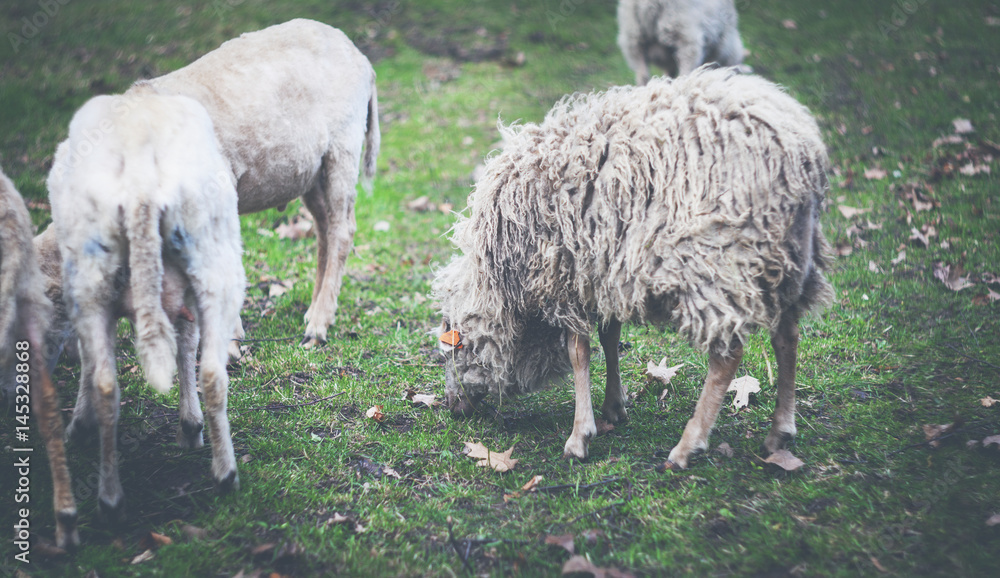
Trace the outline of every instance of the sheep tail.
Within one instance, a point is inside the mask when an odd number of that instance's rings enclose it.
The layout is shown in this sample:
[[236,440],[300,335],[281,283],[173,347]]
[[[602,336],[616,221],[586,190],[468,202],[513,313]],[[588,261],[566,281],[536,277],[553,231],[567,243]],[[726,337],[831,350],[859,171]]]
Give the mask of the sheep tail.
[[126,216],[129,248],[130,283],[135,314],[136,348],[147,379],[154,389],[162,394],[170,390],[176,368],[177,345],[174,329],[162,304],[163,267],[162,256],[162,240],[160,232],[162,209],[143,199],[134,204],[130,214]]
[[378,101],[374,73],[373,73],[371,84],[371,94],[368,105],[367,125],[364,146],[364,154],[362,174],[362,186],[370,195],[373,187],[373,180],[376,170],[376,160],[378,156],[380,147],[380,134],[378,114]]

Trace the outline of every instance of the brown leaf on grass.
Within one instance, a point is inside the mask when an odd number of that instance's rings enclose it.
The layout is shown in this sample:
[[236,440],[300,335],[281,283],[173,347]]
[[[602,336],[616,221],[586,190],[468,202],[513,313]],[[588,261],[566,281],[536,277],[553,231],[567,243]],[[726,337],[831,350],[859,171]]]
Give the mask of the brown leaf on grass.
[[886,178],[888,174],[886,170],[880,167],[873,167],[864,170],[864,175],[867,180],[881,180]]
[[896,257],[890,261],[892,265],[897,265],[906,259],[906,252],[907,251],[903,250],[898,253],[897,257]]
[[797,30],[797,24],[795,20],[789,19],[785,19],[781,21],[783,28],[790,30]]
[[979,295],[973,298],[973,303],[980,306],[983,306],[1000,300],[1000,294],[987,287],[987,293],[984,295]]
[[776,465],[787,471],[793,471],[803,466],[804,462],[792,454],[788,450],[782,449],[775,452],[762,461],[767,463]]
[[928,237],[920,231],[915,228],[911,228],[911,234],[908,240],[912,242],[916,242],[918,244],[923,245],[924,248],[928,248],[930,242]]
[[521,487],[522,491],[535,491],[539,484],[544,480],[544,476],[540,475],[535,475],[526,483]]
[[987,448],[991,445],[996,445],[999,450],[1000,448],[1000,435],[995,435],[986,437],[982,441],[983,448]]
[[429,202],[429,198],[426,196],[422,196],[407,203],[407,208],[412,211],[421,212],[431,211],[436,208],[434,204]]
[[993,399],[991,396],[987,395],[985,398],[980,399],[981,405],[985,407],[991,407],[996,404],[1000,402],[1000,400]]
[[597,429],[597,436],[602,435],[614,430],[615,426],[611,423],[603,419],[597,418],[595,422]]
[[170,545],[174,541],[169,537],[155,532],[149,531],[139,540],[139,547],[144,550],[156,549],[162,546]]
[[962,136],[956,134],[952,134],[934,140],[932,144],[932,148],[937,148],[940,146],[947,144],[961,144],[965,142]]
[[837,255],[842,257],[851,255],[853,252],[853,245],[849,243],[838,243],[836,246],[835,251]]
[[505,472],[513,469],[519,460],[510,458],[514,447],[513,445],[505,452],[492,452],[479,442],[474,443],[468,442],[464,442],[466,447],[464,453],[469,457],[480,460],[476,465],[480,467],[486,467],[491,468],[498,472]]
[[268,298],[272,299],[283,295],[289,291],[294,287],[294,281],[290,280],[281,281],[275,280],[268,285]]
[[148,549],[132,558],[129,563],[132,565],[136,565],[141,563],[146,562],[155,558],[155,554],[152,549]]
[[841,204],[842,205],[838,205],[838,209],[845,218],[850,219],[855,216],[863,214],[871,210],[869,209],[863,209],[849,206]]
[[434,394],[418,394],[414,388],[406,388],[404,395],[404,399],[411,401],[414,405],[418,405],[422,404],[427,407],[441,406],[443,404],[437,400]]
[[574,537],[573,534],[566,534],[562,535],[547,535],[544,541],[545,544],[557,546],[563,548],[572,555],[575,551]]
[[878,571],[885,573],[890,573],[880,562],[876,557],[870,556],[871,561]]
[[295,216],[287,223],[282,223],[275,228],[275,232],[280,239],[295,240],[300,240],[314,235],[314,224],[312,220],[299,216]]
[[205,529],[191,525],[185,524],[180,527],[180,532],[190,540],[203,540],[209,538],[209,532]]
[[727,458],[732,458],[734,455],[734,451],[728,443],[723,442],[714,450],[719,453],[723,456]]
[[945,435],[953,432],[956,428],[958,422],[955,422],[947,424],[926,424],[922,426],[925,437],[931,447],[936,448],[940,446],[939,438]]
[[609,568],[597,567],[584,556],[578,555],[573,555],[570,559],[565,562],[561,572],[563,576],[572,575],[592,576],[594,578],[634,578],[633,574],[628,572],[620,571],[614,568]]
[[949,264],[947,265],[942,262],[938,262],[934,264],[933,276],[942,281],[946,287],[953,291],[958,291],[975,285],[966,277],[962,277],[964,271],[961,265],[959,264],[953,266]]
[[738,410],[748,405],[750,393],[757,393],[761,391],[758,379],[748,375],[732,380],[727,391],[736,391],[733,404],[735,409]]
[[986,525],[991,527],[1000,524],[1000,513],[994,514],[986,520]]
[[957,118],[952,121],[954,129],[954,134],[966,134],[974,132],[974,129],[971,122],[967,119]]
[[666,362],[667,358],[663,357],[658,365],[655,365],[651,362],[647,362],[647,369],[646,373],[648,379],[659,381],[665,385],[669,385],[672,378],[676,374],[678,369],[682,367],[684,363],[679,364],[672,367],[667,367]]
[[366,417],[374,420],[380,423],[385,419],[385,415],[383,412],[383,405],[374,405],[366,411]]

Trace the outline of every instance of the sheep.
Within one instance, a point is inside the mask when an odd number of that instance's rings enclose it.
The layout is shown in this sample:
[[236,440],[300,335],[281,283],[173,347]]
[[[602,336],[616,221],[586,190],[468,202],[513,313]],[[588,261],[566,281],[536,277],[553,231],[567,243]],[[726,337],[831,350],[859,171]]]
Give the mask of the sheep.
[[692,451],[704,449],[726,391],[739,364],[748,334],[767,327],[779,362],[778,401],[765,448],[774,453],[794,437],[794,386],[799,317],[830,302],[833,290],[823,275],[830,253],[818,220],[826,191],[828,158],[816,123],[807,109],[770,82],[727,69],[701,69],[679,79],[656,78],[644,87],[615,87],[604,93],[570,96],[558,102],[541,123],[506,128],[507,147],[489,162],[468,203],[468,213],[454,224],[453,241],[461,252],[436,273],[431,287],[442,316],[439,347],[446,358],[446,397],[454,415],[467,415],[487,393],[499,396],[537,390],[573,370],[576,400],[574,424],[563,455],[585,459],[590,438],[596,433],[589,383],[590,331],[595,321],[608,366],[603,416],[614,424],[627,418],[617,352],[622,322],[672,326],[710,358],[707,380],[693,416],[664,466],[685,469]]
[[[137,353],[147,381],[160,394],[170,390],[175,372],[180,376],[180,423],[176,434],[179,446],[191,448],[203,446],[202,428],[207,416],[212,442],[212,476],[222,491],[237,490],[239,481],[226,412],[228,379],[226,372],[227,345],[236,328],[244,296],[245,276],[242,265],[235,181],[220,148],[208,114],[201,105],[189,97],[161,95],[138,87],[124,95],[92,97],[72,118],[67,139],[59,145],[47,183],[59,252],[62,258],[62,288],[66,307],[79,341],[82,370],[79,394],[66,435],[77,440],[96,430],[100,441],[101,464],[98,492],[100,512],[113,523],[122,520],[125,504],[117,470],[116,431],[120,396],[115,367],[116,318],[125,314],[134,320]],[[201,348],[198,376],[206,407],[204,416],[199,406],[194,373],[199,339]]]
[[354,206],[359,162],[362,162],[363,184],[370,191],[380,144],[375,74],[368,60],[341,31],[316,21],[297,19],[234,38],[185,67],[147,82],[159,93],[187,95],[201,103],[209,113],[222,148],[237,182],[240,214],[283,206],[300,196],[316,220],[318,264],[311,305],[305,314],[306,328],[303,343],[307,348],[326,341],[328,326],[333,323],[346,262],[356,229]]
[[687,74],[705,63],[716,62],[724,66],[736,66],[742,63],[744,50],[737,27],[737,14],[733,0],[619,0],[617,12],[619,29],[618,43],[629,66],[636,73],[636,85],[645,85],[650,79],[650,63],[665,70],[670,77]]
[[29,415],[25,413],[30,398],[31,415],[45,444],[54,488],[54,507],[57,524],[57,542],[64,547],[80,542],[75,527],[76,514],[63,440],[63,425],[58,404],[58,395],[46,368],[47,360],[53,356],[46,350],[44,337],[52,315],[52,304],[46,296],[32,240],[33,225],[26,206],[11,180],[0,170],[0,373],[4,394],[12,404],[16,422],[26,425]]

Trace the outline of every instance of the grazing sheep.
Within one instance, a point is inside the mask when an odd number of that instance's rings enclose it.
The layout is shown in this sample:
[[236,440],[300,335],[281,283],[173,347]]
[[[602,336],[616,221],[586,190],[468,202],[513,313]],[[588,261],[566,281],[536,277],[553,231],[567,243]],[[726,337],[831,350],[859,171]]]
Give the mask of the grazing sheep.
[[46,361],[52,356],[46,351],[44,338],[52,312],[52,305],[45,295],[42,275],[39,269],[32,241],[33,226],[25,204],[10,179],[0,169],[0,357],[0,377],[4,394],[12,405],[15,418],[25,416],[26,401],[29,397],[32,416],[45,444],[54,488],[54,504],[57,523],[57,542],[63,547],[79,543],[75,525],[76,513],[63,441],[63,425],[58,404],[58,395],[46,369]]
[[667,464],[686,468],[691,451],[707,448],[707,438],[741,357],[747,336],[759,328],[769,329],[779,362],[778,401],[765,447],[775,452],[794,435],[794,379],[799,317],[831,300],[833,290],[823,276],[829,248],[818,221],[827,183],[827,155],[814,119],[804,107],[771,83],[727,69],[701,69],[675,80],[655,79],[645,87],[616,87],[604,93],[568,97],[557,104],[541,123],[508,128],[505,150],[490,160],[469,201],[468,215],[455,224],[454,241],[462,253],[436,274],[432,289],[444,317],[439,339],[446,358],[447,397],[454,413],[467,414],[485,394],[506,395],[535,390],[573,370],[576,395],[574,428],[565,446],[565,456],[587,457],[589,439],[596,433],[589,384],[590,330],[597,321],[608,372],[603,412],[611,423],[626,418],[624,390],[619,378],[617,349],[622,322],[671,325],[710,357],[708,378],[693,416]]
[[346,260],[352,248],[356,227],[354,210],[359,161],[369,190],[380,145],[375,74],[368,60],[341,31],[316,21],[297,19],[233,39],[184,68],[147,82],[161,93],[186,95],[202,103],[212,119],[222,150],[237,181],[240,214],[283,206],[300,196],[314,217],[317,229],[318,264],[311,306],[304,316],[307,324],[303,345],[311,346],[326,340],[328,326],[333,323]]
[[115,356],[116,319],[125,314],[133,319],[138,356],[148,382],[160,393],[170,390],[175,370],[180,374],[180,422],[176,439],[182,447],[201,447],[204,420],[195,387],[195,357],[200,339],[199,375],[212,441],[212,476],[223,490],[237,489],[239,482],[226,413],[228,378],[226,373],[227,345],[235,330],[244,294],[245,278],[242,266],[235,182],[218,146],[209,116],[201,105],[188,97],[160,95],[139,86],[123,96],[102,96],[91,99],[73,116],[68,139],[59,145],[48,181],[54,227],[62,259],[62,288],[69,316],[78,335],[82,365],[80,390],[67,435],[77,439],[97,428],[101,451],[99,502],[102,512],[115,521],[123,515],[123,496],[117,469],[116,430],[120,395],[116,377]]
[[650,63],[660,67],[673,77],[689,73],[705,63],[716,62],[724,66],[741,65],[744,50],[737,27],[737,14],[733,0],[619,0],[617,13],[619,29],[618,43],[629,66],[636,72],[636,85],[645,85],[650,79]]

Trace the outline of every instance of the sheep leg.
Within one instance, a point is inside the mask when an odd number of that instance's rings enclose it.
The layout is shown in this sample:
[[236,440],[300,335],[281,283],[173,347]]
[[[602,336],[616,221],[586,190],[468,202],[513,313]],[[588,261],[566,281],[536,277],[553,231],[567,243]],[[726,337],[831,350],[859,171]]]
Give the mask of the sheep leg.
[[605,398],[601,410],[605,418],[612,423],[618,423],[627,419],[625,404],[625,390],[621,382],[619,366],[618,348],[620,339],[621,323],[616,320],[612,320],[606,325],[600,325],[598,331],[601,344],[605,355],[607,376],[606,381]]
[[678,76],[689,74],[704,62],[705,56],[705,51],[703,43],[699,40],[695,40],[682,38],[678,45],[676,53],[677,71]]
[[85,375],[83,380],[90,380],[93,387],[91,397],[96,409],[101,456],[98,495],[101,514],[112,524],[121,522],[124,517],[124,497],[118,473],[117,446],[117,425],[119,414],[120,392],[117,381],[114,347],[116,323],[106,308],[87,307],[75,323],[79,332],[83,367],[89,370],[90,376]]
[[795,423],[795,385],[797,349],[799,338],[798,314],[785,312],[782,317],[776,330],[772,335],[771,341],[778,363],[778,378],[777,382],[778,398],[772,420],[772,428],[764,443],[765,448],[770,454],[782,448],[797,434]]
[[198,324],[178,317],[175,326],[178,336],[178,348],[177,359],[179,390],[179,410],[180,420],[176,434],[176,440],[178,445],[183,448],[198,448],[203,446],[203,432],[204,420],[196,388],[196,374],[195,365],[199,335]]
[[229,363],[233,364],[238,362],[242,358],[241,341],[245,336],[245,332],[243,327],[241,317],[237,321],[237,325],[236,330],[232,338],[228,344],[228,355]]
[[573,430],[565,445],[564,457],[583,459],[587,458],[589,441],[597,432],[592,406],[589,373],[590,350],[589,337],[585,335],[571,334],[568,343],[569,355],[574,374],[575,394],[575,413]]
[[71,420],[66,429],[65,437],[71,444],[84,444],[92,442],[97,429],[97,418],[92,399],[94,395],[93,381],[94,371],[92,360],[83,354],[82,345],[78,343],[77,348],[80,355],[81,367],[81,375],[78,393]]
[[319,183],[303,196],[303,200],[314,217],[317,229],[317,275],[311,304],[305,315],[307,325],[303,345],[309,348],[326,341],[327,329],[334,321],[346,260],[353,246],[353,240],[356,229],[355,210],[357,171],[360,154],[360,149],[355,156],[343,155],[351,158],[337,159],[330,153],[324,158],[322,173],[326,175],[325,182]]
[[58,394],[45,367],[38,370],[39,379],[34,382],[37,386],[31,401],[39,424],[39,428],[46,447],[53,484],[53,496],[56,526],[56,543],[59,548],[67,549],[79,545],[79,538],[76,526],[77,510],[71,487],[71,479],[67,464],[63,436],[63,426],[58,404]]
[[683,469],[687,467],[689,458],[693,452],[706,450],[708,446],[708,437],[716,420],[729,385],[734,377],[743,355],[742,347],[738,346],[731,352],[731,356],[724,356],[715,352],[710,353],[708,374],[693,417],[688,421],[680,441],[671,451],[663,467],[669,469]]

